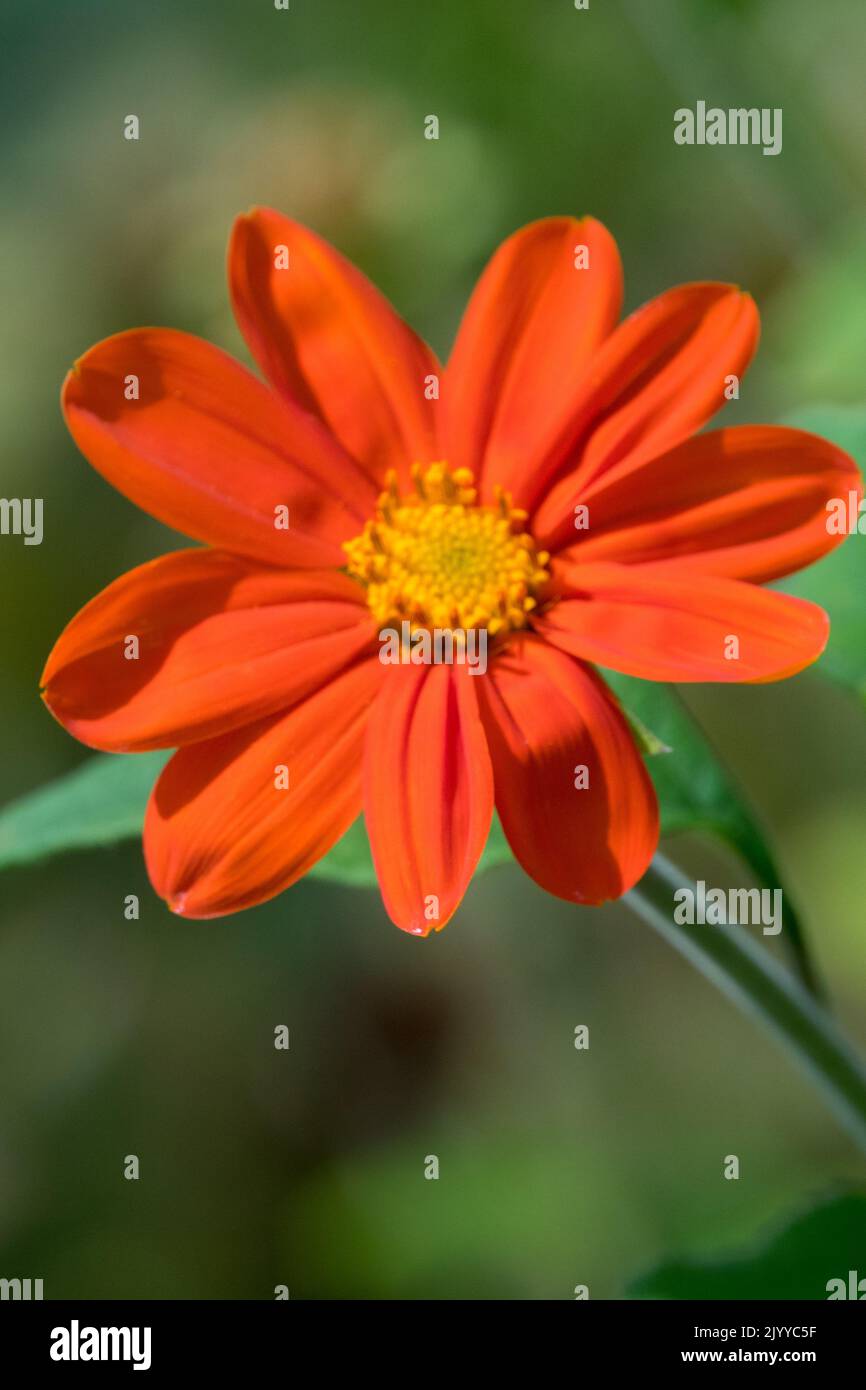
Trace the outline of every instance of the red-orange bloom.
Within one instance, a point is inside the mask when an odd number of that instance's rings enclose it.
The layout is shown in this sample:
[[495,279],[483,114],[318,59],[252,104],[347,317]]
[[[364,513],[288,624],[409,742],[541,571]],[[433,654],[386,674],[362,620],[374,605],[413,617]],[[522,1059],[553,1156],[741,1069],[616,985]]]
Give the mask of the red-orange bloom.
[[[44,672],[45,699],[56,718],[84,744],[111,751],[177,748],[152,791],[143,837],[150,878],[175,912],[204,919],[265,901],[300,878],[364,812],[385,906],[397,925],[418,935],[445,924],[460,902],[486,841],[495,804],[516,859],[545,890],[574,902],[596,904],[624,893],[642,876],[658,841],[657,799],[624,717],[593,664],[658,681],[766,681],[789,676],[818,658],[829,632],[822,609],[759,585],[810,563],[839,543],[827,530],[827,501],[861,488],[855,464],[833,444],[797,430],[750,425],[695,435],[723,403],[726,379],[744,373],[759,336],[753,300],[727,284],[691,283],[661,295],[619,324],[623,280],[615,240],[593,219],[548,218],[520,230],[495,253],[472,296],[446,369],[367,280],[312,232],[268,209],[238,219],[228,253],[232,302],[243,334],[268,383],[207,342],[174,330],[138,329],[101,341],[77,363],[64,384],[63,407],[73,438],[96,469],[138,506],[207,546],[167,555],[122,576],[76,615],[55,645]],[[385,665],[380,659],[380,629],[407,621],[412,635],[441,626],[487,634],[490,666],[475,677],[467,664]],[[127,636],[139,637],[139,659],[124,659]]]

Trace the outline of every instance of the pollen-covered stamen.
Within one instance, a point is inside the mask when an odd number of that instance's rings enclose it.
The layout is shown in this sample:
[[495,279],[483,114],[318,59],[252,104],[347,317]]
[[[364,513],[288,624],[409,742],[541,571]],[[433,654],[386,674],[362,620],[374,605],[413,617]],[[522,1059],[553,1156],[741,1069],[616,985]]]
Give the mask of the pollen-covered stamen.
[[376,515],[358,536],[345,544],[348,573],[365,585],[369,607],[380,625],[408,620],[414,627],[484,628],[493,636],[526,626],[529,613],[537,606],[539,592],[548,580],[548,553],[537,550],[531,536],[524,531],[527,512],[512,506],[511,496],[499,488],[494,506],[477,505],[473,475],[466,469],[453,470],[439,461],[424,468],[418,463],[412,467],[414,494],[400,497],[395,474],[389,472],[386,489],[379,498]]

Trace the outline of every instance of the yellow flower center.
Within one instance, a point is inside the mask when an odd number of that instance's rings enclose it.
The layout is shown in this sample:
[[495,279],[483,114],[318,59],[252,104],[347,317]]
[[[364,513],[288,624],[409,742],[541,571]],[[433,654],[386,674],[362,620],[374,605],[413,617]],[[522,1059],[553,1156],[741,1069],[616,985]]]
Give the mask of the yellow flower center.
[[527,513],[512,506],[511,496],[499,489],[493,506],[477,505],[473,475],[466,469],[453,470],[439,461],[426,467],[413,465],[414,494],[400,497],[395,474],[389,472],[387,489],[379,498],[376,515],[358,536],[343,544],[348,557],[347,572],[366,587],[368,606],[381,627],[406,620],[414,627],[452,629],[485,628],[491,637],[524,627],[549,576],[547,552],[537,550],[531,536],[524,529]]

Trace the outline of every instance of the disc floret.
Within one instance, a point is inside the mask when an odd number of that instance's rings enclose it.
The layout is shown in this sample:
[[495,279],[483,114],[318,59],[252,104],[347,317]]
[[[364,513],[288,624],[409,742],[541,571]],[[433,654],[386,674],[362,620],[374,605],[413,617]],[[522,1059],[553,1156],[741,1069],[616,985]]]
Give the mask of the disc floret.
[[526,528],[527,512],[513,506],[511,495],[498,488],[494,505],[479,505],[473,475],[467,468],[452,470],[442,461],[423,467],[416,463],[412,469],[413,492],[404,497],[399,494],[396,473],[389,472],[374,518],[367,522],[361,534],[344,544],[348,573],[364,585],[370,609],[380,626],[407,621],[414,627],[463,629],[484,628],[492,638],[525,627],[549,577],[547,552],[539,551]]

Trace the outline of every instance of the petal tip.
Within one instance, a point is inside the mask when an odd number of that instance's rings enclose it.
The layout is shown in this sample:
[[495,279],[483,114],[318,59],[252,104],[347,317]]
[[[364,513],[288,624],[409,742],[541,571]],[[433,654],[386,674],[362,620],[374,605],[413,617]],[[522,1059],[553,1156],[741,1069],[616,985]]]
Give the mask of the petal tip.
[[82,374],[82,370],[81,366],[82,358],[77,358],[73,363],[66,373],[61,384],[60,397],[61,409],[65,409],[70,391],[75,384],[81,380]]

